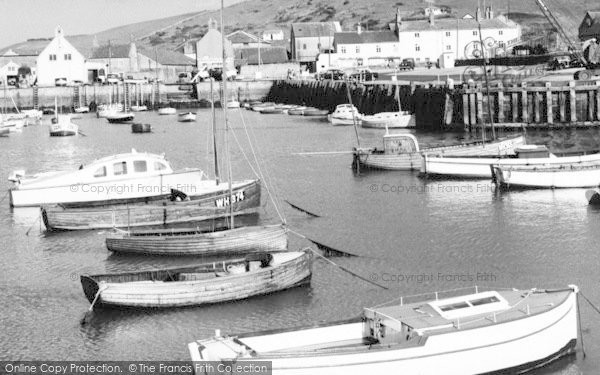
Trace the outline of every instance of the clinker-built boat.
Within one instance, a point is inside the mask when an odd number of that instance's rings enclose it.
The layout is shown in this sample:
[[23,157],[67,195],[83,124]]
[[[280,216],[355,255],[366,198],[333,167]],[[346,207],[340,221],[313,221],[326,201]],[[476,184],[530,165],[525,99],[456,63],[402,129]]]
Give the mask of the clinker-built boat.
[[538,368],[575,351],[578,330],[577,301],[578,287],[553,290],[503,290],[479,292],[448,298],[438,299],[438,292],[433,299],[412,303],[398,305],[364,309],[361,318],[301,328],[276,330],[222,337],[219,330],[214,338],[191,342],[188,347],[196,369],[202,369],[204,361],[231,361],[240,366],[268,361],[272,366],[272,373],[278,375],[358,375],[367,374],[437,375],[514,374]]
[[600,186],[600,163],[596,162],[589,162],[587,163],[575,163],[551,164],[532,166],[509,166],[493,165],[492,180],[502,188],[575,188],[596,187]]

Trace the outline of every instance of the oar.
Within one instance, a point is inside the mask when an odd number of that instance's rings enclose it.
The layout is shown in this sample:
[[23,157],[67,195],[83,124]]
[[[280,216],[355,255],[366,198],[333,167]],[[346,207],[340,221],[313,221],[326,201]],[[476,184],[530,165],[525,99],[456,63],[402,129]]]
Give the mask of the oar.
[[386,290],[390,289],[389,288],[374,282],[355,273],[335,263],[317,252],[311,248],[310,249],[314,254],[323,259],[329,263],[345,272],[349,273],[351,275],[364,281],[368,282],[368,283]]
[[306,214],[313,217],[321,217],[320,215],[313,213],[294,204],[287,200],[283,200],[287,203],[293,208]]
[[81,135],[85,137],[87,137],[87,135],[82,132],[78,130],[78,134]]
[[329,151],[327,152],[308,152],[292,153],[292,155],[329,155],[348,154],[352,154],[355,152],[353,151]]
[[288,229],[290,233],[294,234],[313,243],[319,247],[321,249],[326,251],[330,254],[335,254],[339,256],[342,256],[357,257],[358,255],[350,253],[336,249],[333,248],[311,239],[291,229]]
[[80,322],[81,325],[85,325],[89,320],[89,318],[93,312],[93,309],[96,302],[102,291],[106,289],[107,288],[99,288],[90,306],[84,315]]

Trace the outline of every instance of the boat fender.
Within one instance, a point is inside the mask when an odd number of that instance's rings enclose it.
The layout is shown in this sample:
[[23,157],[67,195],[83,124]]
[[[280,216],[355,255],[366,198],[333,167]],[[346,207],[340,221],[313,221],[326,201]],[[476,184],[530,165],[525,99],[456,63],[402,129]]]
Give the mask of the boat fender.
[[171,189],[171,195],[170,200],[173,201],[188,201],[190,200],[188,196],[183,192],[179,190],[175,189]]

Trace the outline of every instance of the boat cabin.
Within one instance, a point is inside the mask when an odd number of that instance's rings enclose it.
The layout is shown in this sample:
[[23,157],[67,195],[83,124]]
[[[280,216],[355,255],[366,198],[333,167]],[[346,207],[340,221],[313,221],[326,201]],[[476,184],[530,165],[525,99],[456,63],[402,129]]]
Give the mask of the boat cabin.
[[340,114],[353,113],[358,114],[358,110],[354,105],[348,104],[339,104],[341,105],[337,105],[335,110],[332,114]]
[[503,311],[510,308],[509,303],[497,291],[485,292],[440,300],[429,301],[421,304],[413,304],[385,307],[375,309],[365,308],[363,314],[363,334],[366,339],[383,345],[400,344],[410,342],[419,343],[422,336],[427,332],[445,329],[460,328],[460,319],[469,317]]
[[417,140],[415,136],[411,134],[405,133],[407,134],[385,134],[383,138],[384,154],[402,154],[419,152],[419,145]]
[[545,145],[522,145],[515,148],[515,153],[517,158],[550,158],[550,153],[548,149]]

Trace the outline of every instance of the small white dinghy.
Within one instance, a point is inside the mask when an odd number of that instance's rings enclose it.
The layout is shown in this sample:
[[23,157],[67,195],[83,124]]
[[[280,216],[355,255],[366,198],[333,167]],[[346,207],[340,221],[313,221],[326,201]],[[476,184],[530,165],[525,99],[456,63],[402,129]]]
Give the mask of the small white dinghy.
[[363,115],[359,113],[358,109],[354,106],[349,104],[342,104],[337,106],[334,112],[328,115],[329,122],[333,125],[354,125],[356,122],[356,125],[361,125]]
[[[578,287],[571,285],[565,289],[547,290],[540,289],[520,290],[515,289],[479,292],[476,286],[473,294],[465,294],[443,299],[444,292],[433,293],[419,302],[405,303],[409,298],[399,299],[400,304],[386,307],[364,308],[361,318],[297,328],[224,336],[217,330],[214,338],[195,341],[187,346],[197,368],[210,361],[235,363],[239,367],[256,364],[267,360],[274,375],[357,375],[372,374],[467,375],[495,373],[516,374],[541,367],[563,356],[574,353],[578,334],[577,298]],[[417,296],[411,296],[410,300],[415,301]]]
[[367,128],[411,128],[416,126],[415,116],[407,112],[382,112],[372,115],[366,115],[362,117],[362,127]]
[[136,112],[147,111],[148,109],[146,105],[133,105],[135,106],[131,106],[131,108],[130,108],[132,112]]
[[196,120],[196,113],[190,112],[186,112],[184,113],[179,113],[178,116],[178,121],[181,122],[195,122]]
[[177,112],[175,108],[169,107],[163,107],[158,109],[158,114],[161,115],[173,115],[177,114]]

